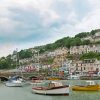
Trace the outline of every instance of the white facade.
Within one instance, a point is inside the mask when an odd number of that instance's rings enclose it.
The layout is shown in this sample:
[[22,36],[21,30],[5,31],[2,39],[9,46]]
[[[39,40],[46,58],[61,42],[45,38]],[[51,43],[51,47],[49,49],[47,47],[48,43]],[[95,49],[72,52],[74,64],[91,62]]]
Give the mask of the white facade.
[[66,55],[68,52],[69,51],[68,48],[59,48],[51,52],[48,52],[47,55],[49,57],[53,57],[62,55]]
[[82,54],[92,52],[100,52],[100,45],[99,44],[97,45],[84,45],[78,46],[74,46],[70,48],[70,54]]

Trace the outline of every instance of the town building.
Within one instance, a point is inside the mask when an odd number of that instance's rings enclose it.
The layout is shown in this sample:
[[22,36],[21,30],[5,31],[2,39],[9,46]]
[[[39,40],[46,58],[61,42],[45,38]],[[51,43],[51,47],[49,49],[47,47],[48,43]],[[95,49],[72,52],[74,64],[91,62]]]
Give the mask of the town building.
[[70,47],[70,54],[82,54],[92,52],[100,52],[100,44],[94,44],[92,45],[88,45],[74,46]]
[[72,61],[70,64],[70,74],[77,74],[81,75],[85,76],[83,75],[97,74],[99,71],[100,73],[100,60],[94,59],[86,59],[82,61],[78,60],[80,61]]
[[94,35],[88,36],[84,38],[80,39],[83,40],[90,40],[90,42],[95,43],[96,42],[100,42],[100,30],[98,30]]
[[64,47],[63,48],[59,48],[53,51],[51,51],[47,53],[47,57],[53,57],[65,55],[69,52],[69,49]]
[[93,40],[94,38],[94,42],[100,42],[100,31],[99,31],[94,35]]

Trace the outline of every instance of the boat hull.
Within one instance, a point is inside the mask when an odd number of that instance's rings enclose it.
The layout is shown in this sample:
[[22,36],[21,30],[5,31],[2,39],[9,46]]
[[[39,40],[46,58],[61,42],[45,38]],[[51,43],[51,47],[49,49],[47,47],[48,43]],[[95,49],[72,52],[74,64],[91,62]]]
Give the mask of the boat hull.
[[100,89],[100,84],[99,86],[99,91]]
[[69,95],[69,87],[66,87],[62,88],[52,89],[46,90],[42,90],[32,89],[32,92],[37,94],[50,95]]
[[77,91],[98,91],[99,90],[99,86],[97,85],[91,85],[93,86],[89,85],[87,86],[74,86],[73,85],[72,90]]
[[6,82],[5,86],[6,85],[8,87],[22,87],[22,83],[18,83],[10,82]]
[[39,85],[43,84],[43,81],[41,80],[35,80],[29,83],[32,85]]
[[62,78],[48,78],[48,80],[62,80]]

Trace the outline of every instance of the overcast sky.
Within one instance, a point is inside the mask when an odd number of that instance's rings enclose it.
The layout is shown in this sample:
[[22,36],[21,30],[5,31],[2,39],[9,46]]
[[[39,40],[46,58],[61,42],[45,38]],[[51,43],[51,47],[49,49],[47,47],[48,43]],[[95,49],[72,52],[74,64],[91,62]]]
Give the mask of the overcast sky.
[[78,33],[81,32],[85,31],[90,31],[93,29],[99,29],[100,27],[100,0],[0,0],[0,57],[8,55],[10,52],[11,54],[13,50],[17,48],[20,50],[26,48],[33,47],[37,45],[40,45],[50,43],[55,41],[56,40],[66,36],[73,36]]

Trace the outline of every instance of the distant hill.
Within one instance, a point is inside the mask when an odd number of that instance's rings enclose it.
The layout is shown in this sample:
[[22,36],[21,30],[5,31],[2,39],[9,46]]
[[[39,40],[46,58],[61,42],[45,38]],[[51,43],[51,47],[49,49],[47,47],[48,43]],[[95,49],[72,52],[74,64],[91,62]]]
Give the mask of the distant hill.
[[[51,51],[56,49],[60,47],[64,47],[71,48],[69,47],[73,46],[88,45],[92,43],[100,43],[100,41],[96,42],[98,41],[94,42],[91,42],[91,39],[88,39],[94,36],[95,38],[95,34],[99,32],[100,32],[100,29],[95,29],[97,30],[93,30],[90,32],[83,32],[79,33],[76,35],[74,36],[76,37],[65,37],[54,42],[54,43],[41,46],[35,47],[35,49],[39,49],[40,51],[40,53],[42,53],[46,51]],[[99,38],[100,40],[100,37]]]

